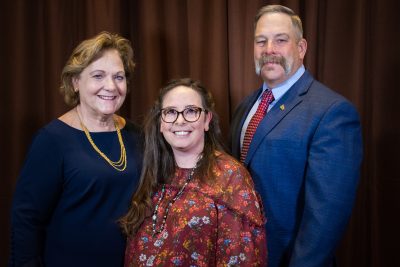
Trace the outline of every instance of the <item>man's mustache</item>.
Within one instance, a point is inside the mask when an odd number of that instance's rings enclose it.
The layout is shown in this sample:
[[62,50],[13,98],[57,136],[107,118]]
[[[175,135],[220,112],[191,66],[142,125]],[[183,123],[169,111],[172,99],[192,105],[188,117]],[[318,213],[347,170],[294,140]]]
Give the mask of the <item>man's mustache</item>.
[[266,64],[268,63],[272,63],[281,65],[284,69],[286,72],[286,60],[285,58],[281,56],[271,55],[263,55],[259,60],[259,66],[261,67]]

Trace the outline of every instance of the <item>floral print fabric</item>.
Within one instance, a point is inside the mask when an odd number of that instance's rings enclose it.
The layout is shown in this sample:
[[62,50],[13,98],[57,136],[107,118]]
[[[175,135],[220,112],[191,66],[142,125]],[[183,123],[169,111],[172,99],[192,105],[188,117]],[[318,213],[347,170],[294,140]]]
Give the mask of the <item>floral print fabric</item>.
[[[255,192],[251,177],[243,166],[228,155],[221,154],[215,169],[216,180],[211,184],[205,184],[194,178],[187,186],[182,194],[170,208],[163,231],[153,236],[152,216],[145,219],[136,235],[128,240],[125,257],[125,266],[266,266],[267,255],[264,225],[265,221],[261,211],[259,200]],[[160,229],[167,204],[176,194],[185,182],[191,170],[178,168],[171,184],[166,184],[164,197],[161,202],[158,211],[156,229]],[[153,207],[158,202],[161,192],[161,185],[153,197]]]

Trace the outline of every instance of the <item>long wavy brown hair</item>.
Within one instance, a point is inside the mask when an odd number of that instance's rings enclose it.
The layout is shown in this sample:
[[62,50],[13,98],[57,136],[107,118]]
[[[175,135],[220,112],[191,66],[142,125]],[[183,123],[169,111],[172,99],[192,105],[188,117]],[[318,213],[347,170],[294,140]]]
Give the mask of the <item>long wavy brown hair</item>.
[[160,114],[164,97],[169,91],[179,86],[189,87],[200,94],[202,101],[203,107],[206,111],[212,113],[212,118],[209,126],[209,130],[205,132],[205,139],[203,152],[194,175],[195,179],[199,179],[203,182],[212,182],[214,179],[213,167],[216,163],[218,155],[215,151],[225,151],[224,147],[221,140],[221,134],[218,117],[214,109],[215,104],[212,95],[200,83],[189,78],[184,78],[169,82],[165,87],[161,89],[157,100],[145,118],[144,127],[145,141],[144,152],[143,167],[138,187],[132,198],[128,212],[119,221],[124,233],[128,236],[134,235],[146,217],[149,216],[153,208],[151,198],[157,187],[161,183],[167,182],[174,176],[176,165],[171,146],[166,141],[160,131]]

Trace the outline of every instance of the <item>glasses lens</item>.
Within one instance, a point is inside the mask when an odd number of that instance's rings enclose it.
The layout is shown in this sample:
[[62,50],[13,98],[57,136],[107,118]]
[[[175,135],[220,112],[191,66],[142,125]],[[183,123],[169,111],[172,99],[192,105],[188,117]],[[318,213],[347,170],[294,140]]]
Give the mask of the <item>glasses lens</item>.
[[187,107],[182,111],[180,112],[172,108],[162,109],[161,112],[161,117],[164,122],[170,123],[174,123],[177,119],[180,113],[187,122],[194,122],[198,120],[202,111],[202,108],[196,107]]
[[162,110],[162,118],[165,122],[170,123],[175,121],[179,113],[174,109],[164,109],[166,110]]
[[187,107],[183,112],[184,117],[186,121],[192,122],[197,121],[200,116],[201,110],[200,108],[196,107]]

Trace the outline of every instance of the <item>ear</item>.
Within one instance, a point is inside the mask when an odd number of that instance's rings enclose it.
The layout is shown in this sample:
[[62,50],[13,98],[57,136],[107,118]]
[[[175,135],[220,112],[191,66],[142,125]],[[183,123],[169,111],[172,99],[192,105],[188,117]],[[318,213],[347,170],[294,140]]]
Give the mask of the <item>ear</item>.
[[307,41],[303,38],[298,42],[297,47],[298,45],[298,50],[300,59],[304,59],[306,53],[307,47]]
[[78,92],[79,88],[79,78],[78,76],[74,76],[73,78],[72,76],[72,81],[73,87],[75,92]]
[[209,130],[209,125],[212,119],[212,112],[207,112],[205,118],[205,123],[204,130],[207,131]]

